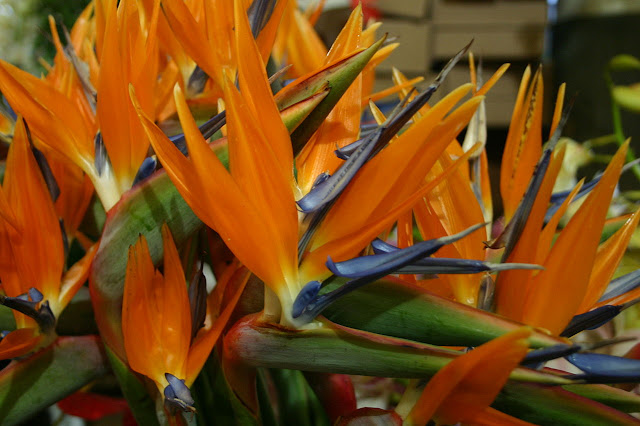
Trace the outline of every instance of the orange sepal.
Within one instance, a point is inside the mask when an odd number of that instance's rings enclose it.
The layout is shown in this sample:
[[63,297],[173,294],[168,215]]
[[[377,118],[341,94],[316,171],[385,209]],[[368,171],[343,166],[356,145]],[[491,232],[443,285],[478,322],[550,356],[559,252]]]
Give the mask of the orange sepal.
[[23,115],[29,124],[31,131],[48,147],[81,167],[85,172],[90,173],[93,167],[93,148],[92,144],[93,132],[89,125],[82,119],[82,115],[73,103],[62,94],[53,89],[46,81],[40,80],[28,73],[0,60],[0,89],[15,111]]
[[133,370],[154,380],[161,391],[167,384],[164,374],[169,373],[179,378],[186,378],[186,362],[189,349],[191,330],[190,308],[185,280],[178,254],[167,226],[163,225],[162,231],[164,250],[164,277],[154,268],[145,238],[141,235],[135,246],[130,246],[124,290],[122,317],[124,343],[129,365]]
[[18,225],[19,233],[10,232],[9,236],[17,273],[24,286],[23,293],[33,286],[41,291],[47,300],[58,299],[60,280],[64,265],[64,253],[61,230],[56,212],[48,190],[37,163],[30,149],[23,120],[19,117],[16,126],[14,138],[9,151],[3,185],[8,202]]
[[[555,181],[561,169],[565,151],[564,148],[553,155],[533,205],[529,213],[523,230],[511,253],[505,261],[513,263],[534,263],[536,259],[541,229],[543,225]],[[529,285],[533,272],[529,270],[508,270],[500,273],[497,281],[496,290],[497,313],[517,321],[521,321]]]
[[243,98],[255,118],[259,118],[261,124],[260,130],[266,139],[268,137],[270,147],[273,152],[273,156],[282,172],[293,185],[293,152],[290,137],[274,100],[266,71],[256,43],[253,38],[246,13],[240,3],[236,0],[235,15],[236,26],[235,33],[236,54],[238,61],[238,77]]
[[478,424],[474,422],[493,401],[508,379],[511,372],[526,355],[528,348],[527,338],[531,335],[532,330],[527,327],[522,327],[495,339],[453,360],[439,371],[427,384],[419,400],[409,414],[406,420],[408,425],[426,425],[431,418],[435,418],[439,423],[450,424],[463,423]]
[[524,311],[523,322],[548,329],[554,334],[560,334],[574,315],[578,313],[578,309],[587,291],[592,268],[584,265],[593,265],[610,201],[621,172],[629,142],[627,141],[618,151],[608,166],[598,184],[559,236],[543,265],[545,269],[532,280]]
[[547,223],[541,233],[538,242],[538,246],[535,263],[541,264],[545,261],[550,249],[559,223],[570,205],[584,184],[584,179],[579,181]]
[[36,349],[43,340],[45,336],[41,334],[37,328],[20,328],[11,332],[0,341],[0,360],[10,359],[26,355]]
[[587,292],[577,312],[582,313],[592,308],[605,291],[615,272],[620,261],[625,253],[630,240],[638,224],[640,217],[640,210],[637,210],[618,231],[599,247],[597,252],[588,287]]
[[529,78],[529,68],[526,68],[514,109],[502,159],[500,183],[500,189],[503,201],[506,219],[510,220],[516,209],[527,187],[537,162],[540,157],[542,140],[541,133],[543,84],[541,70],[537,71],[529,88],[526,90]]
[[162,9],[170,26],[173,33],[189,56],[210,76],[214,78],[219,82],[221,78],[220,65],[209,44],[207,34],[205,28],[197,22],[186,4],[183,0],[164,0],[162,3]]

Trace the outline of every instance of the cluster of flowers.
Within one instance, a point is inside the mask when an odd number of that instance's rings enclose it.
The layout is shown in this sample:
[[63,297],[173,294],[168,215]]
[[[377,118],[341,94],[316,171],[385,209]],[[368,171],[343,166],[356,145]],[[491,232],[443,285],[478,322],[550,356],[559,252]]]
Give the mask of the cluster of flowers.
[[[421,93],[397,70],[390,89],[372,94],[375,67],[397,47],[374,35],[379,23],[365,26],[358,6],[329,50],[312,29],[322,6],[301,13],[292,0],[93,0],[61,40],[54,21],[50,20],[57,56],[41,79],[0,60],[0,89],[8,104],[0,110],[0,138],[9,145],[0,197],[0,303],[13,310],[15,328],[3,316],[0,358],[14,360],[0,372],[0,415],[13,424],[94,381],[112,366],[130,411],[140,424],[222,423],[227,408],[240,424],[268,423],[270,416],[288,425],[286,403],[264,389],[311,384],[324,408],[324,420],[346,425],[371,416],[386,424],[532,424],[632,424],[638,421],[624,412],[640,411],[639,396],[601,383],[638,382],[638,361],[588,352],[595,346],[573,343],[569,337],[609,321],[640,296],[638,271],[612,280],[640,217],[638,212],[607,220],[607,212],[625,161],[628,142],[622,145],[602,174],[565,192],[553,192],[566,151],[558,141],[562,128],[564,87],[560,88],[547,144],[543,146],[543,84],[541,72],[524,72],[505,146],[500,179],[504,226],[496,236],[489,182],[484,98],[509,66],[503,66],[482,85],[470,54],[471,80],[430,105],[430,98],[470,46],[465,47]],[[342,374],[411,378],[395,410],[357,410],[350,379]],[[88,280],[93,314],[100,336],[67,336],[61,313],[78,322],[91,322],[76,306]],[[545,361],[564,357],[584,373],[572,374],[543,368]],[[386,116],[373,102],[395,94],[400,102]],[[572,201],[584,199],[565,226],[559,226]],[[282,368],[305,371],[306,376],[282,376]],[[369,108],[375,122],[362,124],[363,109]],[[16,403],[15,391],[24,393],[25,403]],[[96,408],[98,399],[85,399],[83,404]],[[616,228],[602,243],[603,229]],[[462,144],[456,137],[466,128]]]

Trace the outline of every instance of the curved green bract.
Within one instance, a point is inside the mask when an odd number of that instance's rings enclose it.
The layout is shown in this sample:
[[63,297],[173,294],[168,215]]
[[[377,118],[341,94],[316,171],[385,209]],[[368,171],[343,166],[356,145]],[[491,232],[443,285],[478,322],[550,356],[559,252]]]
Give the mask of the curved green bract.
[[50,346],[22,360],[15,361],[0,372],[0,417],[2,425],[12,425],[17,424],[29,418],[39,411],[62,399],[108,372],[108,363],[100,340],[95,336],[85,336],[81,337],[60,337]]
[[[394,337],[441,346],[477,346],[523,325],[499,316],[442,298],[399,280],[389,277],[375,282],[344,296],[322,312],[330,321],[352,328]],[[553,337],[541,332],[535,332],[529,340],[532,347],[545,347],[568,341]],[[332,291],[345,283],[347,279],[337,278],[324,288],[321,293]]]
[[546,425],[571,426],[603,426],[626,425],[638,425],[638,420],[631,416],[605,405],[577,395],[558,387],[549,387],[525,383],[508,383],[499,394],[492,406],[497,409],[511,415],[535,424]]
[[[402,378],[424,378],[432,376],[453,359],[459,356],[461,352],[430,345],[345,328],[326,322],[320,327],[303,330],[291,330],[260,321],[258,316],[249,316],[237,322],[226,335],[224,349],[227,356],[253,367],[284,368],[315,372]],[[518,367],[511,375],[512,380],[559,385],[573,383],[569,379],[549,373]]]

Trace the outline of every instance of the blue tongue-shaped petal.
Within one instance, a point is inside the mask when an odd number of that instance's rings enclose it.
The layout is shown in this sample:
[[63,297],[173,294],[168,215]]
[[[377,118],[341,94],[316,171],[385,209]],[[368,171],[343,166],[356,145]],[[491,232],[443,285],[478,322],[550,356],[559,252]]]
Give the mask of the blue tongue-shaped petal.
[[640,381],[640,360],[631,359],[602,354],[590,353],[576,353],[566,357],[569,362],[584,372],[586,374],[574,376],[574,378],[582,378],[591,382],[612,383],[631,382]]
[[399,250],[399,248],[382,240],[378,238],[371,242],[371,246],[375,254],[387,253]]
[[136,185],[151,175],[155,171],[157,164],[157,159],[155,155],[145,158],[142,163],[134,179],[132,186]]
[[570,337],[584,330],[590,330],[595,329],[603,325],[612,319],[624,310],[640,302],[640,299],[635,299],[631,301],[620,305],[608,305],[602,306],[585,313],[574,316],[569,324],[561,334],[564,337]]
[[349,157],[330,178],[315,187],[311,191],[298,201],[298,205],[301,211],[308,213],[315,212],[334,200],[342,192],[364,164],[383,148],[391,139],[413,116],[431,97],[441,84],[446,76],[467,51],[471,44],[470,43],[450,60],[430,86],[422,93],[417,96],[407,105],[398,111],[394,111],[381,126],[367,137],[363,138],[357,148],[343,157]]
[[[314,298],[310,294],[319,290],[317,284],[313,283],[308,284],[300,293],[294,302],[294,308],[291,315],[303,322],[310,322],[328,306],[341,297],[365,285],[396,271],[406,265],[435,252],[444,245],[454,242],[485,226],[485,224],[477,224],[460,233],[450,236],[422,242],[408,248],[396,251],[385,256],[382,262],[368,263],[364,265],[359,264],[352,272],[359,271],[364,273],[364,266],[369,267],[367,274],[360,277],[327,294]],[[311,300],[306,306],[303,300]]]
[[[474,274],[482,272],[488,272],[503,271],[511,269],[542,269],[541,266],[524,263],[498,263],[484,262],[480,260],[440,258],[425,257],[402,267],[397,272],[404,274],[429,274],[433,275],[442,274]],[[397,252],[401,249],[393,245],[378,239],[371,242],[371,246],[375,255],[361,257],[343,262],[335,263],[329,259],[326,266],[336,275],[351,278],[358,278],[362,276],[366,276],[366,270],[362,271],[357,269],[358,264],[373,263],[375,259],[370,259],[383,255]]]
[[390,252],[367,256],[364,256],[341,262],[336,263],[329,257],[326,263],[327,267],[336,275],[340,276],[356,278],[375,275],[392,273],[407,265],[411,264],[420,259],[434,253],[443,246],[456,241],[484,226],[482,223],[452,236],[429,240],[417,243],[412,246]]
[[189,389],[184,382],[184,381],[169,373],[165,373],[165,377],[169,383],[164,390],[165,404],[172,409],[177,409],[182,411],[193,412],[195,411],[194,404],[195,402],[191,394]]
[[552,346],[531,351],[525,357],[521,363],[523,365],[533,367],[540,363],[543,363],[547,361],[567,356],[577,352],[582,349],[582,346],[575,344],[572,345],[562,344]]
[[610,282],[605,292],[598,301],[599,303],[621,295],[633,290],[640,286],[640,269],[638,269],[615,279]]
[[612,319],[619,314],[622,310],[621,306],[605,305],[588,312],[574,316],[566,328],[560,335],[564,337],[571,337],[580,332],[586,330],[591,330],[599,327]]

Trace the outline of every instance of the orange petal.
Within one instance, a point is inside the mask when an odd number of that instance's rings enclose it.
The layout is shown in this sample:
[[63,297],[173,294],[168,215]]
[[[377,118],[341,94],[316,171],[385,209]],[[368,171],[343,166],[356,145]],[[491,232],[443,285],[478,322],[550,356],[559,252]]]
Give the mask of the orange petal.
[[15,216],[20,233],[10,233],[10,240],[18,274],[24,285],[24,292],[30,287],[35,287],[42,292],[46,300],[54,300],[58,298],[60,279],[64,265],[64,253],[61,229],[55,209],[45,182],[30,148],[23,120],[18,118],[14,138],[9,151],[3,185],[10,206]]
[[527,353],[528,347],[527,339],[531,333],[531,328],[523,327],[493,340],[453,360],[439,371],[427,384],[420,398],[405,421],[411,425],[426,425],[431,418],[436,418],[439,423],[450,424],[469,422],[491,404],[506,382],[512,370],[517,366]]
[[593,264],[609,205],[621,171],[628,145],[628,140],[617,152],[598,184],[559,236],[543,265],[545,269],[538,274],[531,283],[531,290],[526,302],[523,319],[525,323],[546,328],[555,334],[559,334],[577,312],[587,291],[592,268],[584,266]]
[[43,340],[45,336],[39,333],[39,330],[34,328],[20,328],[11,332],[0,341],[0,360],[10,359],[23,356],[35,350]]
[[0,59],[0,89],[16,112],[23,115],[29,124],[31,131],[48,147],[82,168],[89,174],[92,170],[93,156],[92,131],[83,118],[82,114],[71,101],[55,90],[45,82],[5,62]]
[[640,219],[640,210],[637,210],[625,223],[619,230],[598,248],[588,287],[587,292],[577,313],[585,312],[592,308],[605,291],[615,272],[619,263],[626,251],[628,245]]
[[[521,234],[511,253],[505,261],[516,263],[534,263],[536,259],[540,233],[548,207],[554,184],[562,166],[565,151],[563,148],[553,156]],[[496,310],[499,314],[518,321],[521,320],[530,280],[534,273],[530,270],[509,270],[500,273],[496,285]]]
[[568,208],[584,184],[584,179],[582,179],[572,190],[545,226],[538,241],[538,246],[535,263],[542,264],[546,258],[552,245],[553,239],[556,233],[557,228],[560,221],[566,212]]
[[165,257],[164,266],[165,278],[154,268],[145,239],[142,235],[136,244],[130,248],[125,281],[122,316],[124,343],[129,365],[134,370],[153,379],[161,390],[166,384],[165,373],[170,373],[179,378],[186,378],[186,362],[190,343],[191,325],[190,309],[186,285],[179,257],[168,228],[165,224],[162,230]]
[[527,91],[527,86],[530,72],[528,67],[524,74],[514,109],[502,159],[500,188],[503,201],[506,219],[510,220],[516,209],[525,191],[541,153],[541,132],[543,84],[541,70],[537,71],[532,83]]

